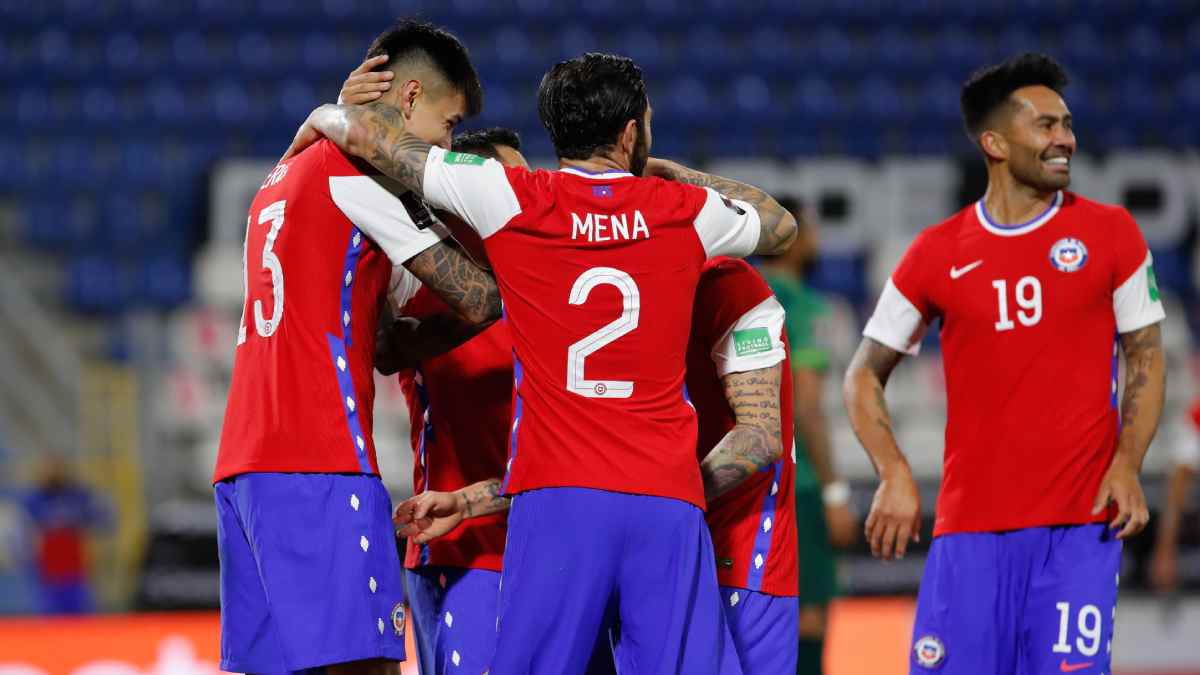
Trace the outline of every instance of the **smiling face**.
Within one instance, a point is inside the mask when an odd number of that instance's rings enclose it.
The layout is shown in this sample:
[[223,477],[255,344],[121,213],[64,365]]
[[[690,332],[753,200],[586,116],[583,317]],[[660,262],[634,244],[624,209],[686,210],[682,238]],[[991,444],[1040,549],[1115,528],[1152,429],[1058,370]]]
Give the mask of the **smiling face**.
[[985,132],[982,141],[984,151],[993,159],[1007,163],[1008,170],[1017,181],[1045,193],[1066,188],[1070,182],[1070,161],[1076,150],[1076,140],[1073,132],[1072,117],[1062,97],[1048,86],[1034,85],[1020,88],[1013,92],[1006,104],[1007,120],[992,130]]

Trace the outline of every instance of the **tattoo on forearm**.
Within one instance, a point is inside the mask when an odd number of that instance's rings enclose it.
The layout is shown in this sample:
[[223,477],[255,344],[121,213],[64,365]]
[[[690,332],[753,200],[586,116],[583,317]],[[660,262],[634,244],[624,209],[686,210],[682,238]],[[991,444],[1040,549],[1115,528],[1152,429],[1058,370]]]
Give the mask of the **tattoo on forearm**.
[[399,109],[377,101],[361,106],[339,106],[339,110],[345,117],[349,129],[348,136],[351,140],[349,151],[364,158],[384,174],[400,182],[403,187],[422,195],[424,168],[432,146],[406,131],[405,120]]
[[464,507],[464,518],[486,515],[507,510],[511,502],[511,498],[501,495],[501,481],[498,477],[477,483],[463,489]]
[[735,415],[736,425],[701,462],[706,498],[710,501],[729,491],[763,468],[775,462],[782,455],[780,396],[780,383],[782,375],[782,363],[771,367],[743,373],[733,373],[723,378],[726,397]]
[[901,352],[896,351],[869,338],[864,338],[852,359],[848,371],[864,369],[875,375],[876,382],[871,382],[874,408],[873,412],[873,422],[891,435],[893,430],[884,390],[890,375],[903,356]]
[[[1122,436],[1146,432],[1137,428],[1138,421],[1149,424],[1149,434],[1152,436],[1161,413],[1163,392],[1165,385],[1165,370],[1162,365],[1161,327],[1156,323],[1120,337],[1126,360],[1125,386],[1121,406]],[[1140,419],[1146,415],[1150,415],[1150,419]],[[1148,445],[1150,438],[1143,441]]]
[[738,181],[698,171],[672,163],[670,173],[665,177],[675,181],[712,189],[728,197],[747,202],[753,205],[757,211],[761,222],[761,233],[756,252],[761,253],[777,252],[788,247],[796,237],[796,226],[794,218],[773,198],[763,190]]
[[494,278],[488,273],[476,266],[460,249],[440,241],[405,263],[405,267],[423,283],[436,293],[455,311],[471,323],[488,324],[499,318],[501,310],[500,294]]

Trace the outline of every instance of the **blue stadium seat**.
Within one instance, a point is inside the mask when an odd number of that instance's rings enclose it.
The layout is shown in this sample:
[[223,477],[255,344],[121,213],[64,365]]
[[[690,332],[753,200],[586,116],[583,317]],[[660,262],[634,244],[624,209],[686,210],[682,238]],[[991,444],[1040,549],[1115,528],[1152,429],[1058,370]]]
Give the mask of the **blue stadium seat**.
[[813,69],[826,74],[843,74],[856,71],[861,64],[859,57],[858,50],[848,35],[840,30],[827,26],[818,31],[812,42],[814,49]]
[[773,75],[785,74],[795,69],[796,65],[802,59],[797,37],[777,25],[760,26],[747,37],[744,47],[749,59],[747,67],[756,74]]
[[846,112],[846,106],[829,81],[810,75],[798,82],[793,92],[789,108],[797,123],[810,127],[840,119]]
[[85,255],[72,260],[68,267],[67,301],[80,311],[107,314],[119,312],[127,307],[131,298],[131,279],[113,258],[91,255]]

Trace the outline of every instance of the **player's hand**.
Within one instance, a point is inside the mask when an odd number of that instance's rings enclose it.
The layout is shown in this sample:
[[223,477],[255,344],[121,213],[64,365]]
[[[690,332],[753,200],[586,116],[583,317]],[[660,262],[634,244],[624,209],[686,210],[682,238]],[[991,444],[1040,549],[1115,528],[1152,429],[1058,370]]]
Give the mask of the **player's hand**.
[[679,165],[674,161],[653,157],[649,157],[643,171],[643,176],[648,177],[659,177],[668,180],[674,180]]
[[280,161],[285,161],[293,157],[325,136],[340,148],[350,154],[356,154],[364,152],[365,131],[354,125],[349,111],[362,109],[326,104],[313,110],[297,132],[292,143]]
[[339,104],[363,104],[379,99],[390,87],[394,74],[391,70],[377,71],[371,70],[387,62],[388,56],[384,54],[365,60],[349,74],[341,89],[337,100]]
[[1138,477],[1138,471],[1136,467],[1118,457],[1113,462],[1104,476],[1092,510],[1092,515],[1100,515],[1110,502],[1116,502],[1118,514],[1109,525],[1110,529],[1118,530],[1117,539],[1124,539],[1137,534],[1145,528],[1149,519],[1148,507]]
[[1178,560],[1176,552],[1169,547],[1159,545],[1154,549],[1149,570],[1152,587],[1159,592],[1166,593],[1176,590],[1178,584]]
[[419,544],[427,543],[454,530],[462,522],[464,515],[464,503],[462,497],[456,492],[427,491],[406,500],[396,507],[393,517],[397,535],[409,538]]
[[907,464],[901,464],[884,474],[874,497],[870,513],[866,519],[865,535],[874,556],[887,560],[902,559],[910,541],[920,542],[920,498],[918,488]]
[[833,547],[843,549],[850,547],[857,538],[857,525],[855,517],[848,503],[825,505],[825,517],[829,534],[829,541]]

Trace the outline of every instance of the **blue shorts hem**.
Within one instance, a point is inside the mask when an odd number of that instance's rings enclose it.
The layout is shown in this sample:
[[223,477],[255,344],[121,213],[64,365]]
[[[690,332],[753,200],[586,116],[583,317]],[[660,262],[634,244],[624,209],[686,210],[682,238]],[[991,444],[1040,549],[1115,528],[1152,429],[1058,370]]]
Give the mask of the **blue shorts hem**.
[[309,660],[294,664],[255,664],[226,658],[220,659],[219,666],[224,671],[242,673],[267,672],[275,672],[283,665],[287,672],[324,667],[340,664],[373,659],[381,659],[399,661],[406,661],[406,653],[402,645],[397,648],[384,648],[368,653],[343,652],[317,656]]

